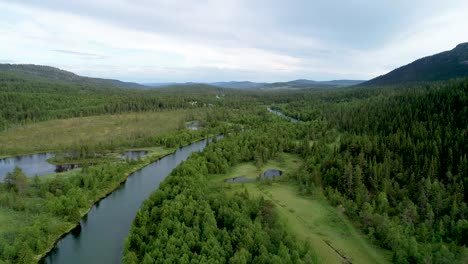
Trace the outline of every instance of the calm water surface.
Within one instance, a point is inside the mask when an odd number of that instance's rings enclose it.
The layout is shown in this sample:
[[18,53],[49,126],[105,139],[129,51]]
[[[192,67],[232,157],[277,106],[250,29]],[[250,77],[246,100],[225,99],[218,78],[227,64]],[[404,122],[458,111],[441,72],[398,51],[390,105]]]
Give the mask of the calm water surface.
[[300,120],[294,118],[286,115],[283,113],[279,111],[271,109],[272,108],[267,108],[268,111],[277,115],[281,117],[287,118],[291,120],[291,122],[296,123],[300,121]]
[[37,154],[22,156],[0,159],[0,181],[2,181],[8,172],[12,172],[16,166],[22,169],[26,176],[31,177],[36,175],[40,176],[48,174],[55,173],[56,166],[51,164],[47,162],[47,159],[54,157],[56,155],[53,153],[41,153]]
[[83,263],[91,264],[96,263],[120,263],[123,251],[124,240],[128,234],[133,220],[142,203],[159,185],[170,173],[177,166],[183,161],[187,159],[191,153],[203,150],[208,141],[204,140],[180,149],[175,153],[167,156],[130,175],[125,183],[107,197],[94,206],[86,218],[81,221],[81,227],[66,236],[58,243],[54,249],[43,261],[43,263],[62,263],[66,264]]

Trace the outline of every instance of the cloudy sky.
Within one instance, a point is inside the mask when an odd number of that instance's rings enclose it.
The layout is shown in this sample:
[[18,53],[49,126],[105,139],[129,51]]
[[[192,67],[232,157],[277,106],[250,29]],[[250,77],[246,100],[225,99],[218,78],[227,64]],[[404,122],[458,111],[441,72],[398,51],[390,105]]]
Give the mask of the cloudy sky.
[[226,81],[230,80],[281,81],[303,78],[318,80],[341,79],[369,79],[421,57],[451,49],[459,43],[468,41],[468,1],[456,0],[225,0],[55,0],[38,0],[6,1],[0,0],[0,63],[28,63],[55,66],[82,75],[142,82]]

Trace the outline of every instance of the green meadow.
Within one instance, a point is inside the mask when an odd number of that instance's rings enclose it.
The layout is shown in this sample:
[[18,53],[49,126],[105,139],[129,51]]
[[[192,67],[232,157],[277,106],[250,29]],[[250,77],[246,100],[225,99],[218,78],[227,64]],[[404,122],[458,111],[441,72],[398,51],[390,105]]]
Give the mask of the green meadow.
[[201,111],[173,110],[175,111],[150,112],[95,116],[54,120],[29,124],[12,128],[0,134],[0,155],[7,156],[39,152],[52,151],[66,147],[86,145],[95,145],[99,144],[106,145],[114,144],[118,141],[128,145],[136,139],[167,134],[185,128],[185,122],[187,119],[198,118],[201,116]]
[[259,170],[253,162],[243,163],[232,168],[227,175],[216,175],[212,180],[216,185],[220,185],[229,192],[247,190],[250,195],[261,196],[273,202],[277,212],[287,228],[300,240],[307,242],[323,263],[391,263],[391,252],[379,248],[371,244],[367,237],[357,230],[342,212],[329,204],[321,192],[310,195],[301,195],[295,185],[280,178],[264,183],[260,182],[250,183],[225,183],[226,179],[240,176],[255,179],[259,174],[268,169],[275,169],[282,170],[285,178],[302,164],[302,160],[296,155],[282,153],[277,158],[266,162]]

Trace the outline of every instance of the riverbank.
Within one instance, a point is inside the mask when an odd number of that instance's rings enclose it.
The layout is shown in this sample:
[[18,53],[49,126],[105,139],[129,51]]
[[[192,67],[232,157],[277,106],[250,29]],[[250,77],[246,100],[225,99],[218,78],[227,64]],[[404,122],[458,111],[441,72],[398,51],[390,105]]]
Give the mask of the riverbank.
[[[100,193],[94,196],[85,210],[80,211],[80,221],[76,221],[67,230],[67,232],[62,232],[62,234],[54,239],[43,253],[37,256],[36,260],[45,258],[54,248],[57,243],[79,225],[84,216],[89,220],[89,214],[91,210],[93,210],[95,204],[101,203],[108,196],[114,193],[121,186],[127,182],[129,176],[139,171],[143,172],[147,166],[151,166],[159,160],[169,155],[175,154],[180,149],[199,144],[208,138],[212,138],[212,135],[204,136],[201,135],[195,138],[183,146],[176,148],[150,147],[146,148],[139,148],[138,150],[149,151],[146,155],[136,160],[130,161],[130,166],[124,169],[126,171],[121,172],[121,176],[118,181],[114,181],[111,185],[106,186]],[[134,215],[130,213],[129,225],[133,219]],[[150,193],[154,190],[151,184],[143,186],[150,186]],[[140,202],[135,205],[135,210],[140,207]],[[140,180],[134,180],[129,182],[139,181],[144,178],[140,177]],[[119,202],[119,205],[126,202],[127,200]],[[157,170],[153,173],[159,173]],[[137,189],[143,192],[143,189]],[[121,240],[117,238],[113,240]],[[121,242],[123,244],[123,237]],[[96,216],[94,214],[90,216]]]
[[194,152],[202,151],[210,140],[202,140],[178,149],[175,153],[157,161],[132,174],[123,185],[115,190],[106,198],[100,201],[98,205],[93,207],[82,224],[80,229],[75,231],[63,238],[53,250],[44,260],[48,263],[60,264],[101,263],[120,263],[125,239],[126,238],[137,213],[140,209],[143,202],[156,190],[165,179],[180,163],[184,161]]
[[[166,156],[173,154],[178,148],[166,149],[160,148],[163,152],[158,153],[153,149],[153,153],[148,153],[139,163],[128,168],[128,170],[123,173],[121,180],[116,182],[107,188],[103,190],[89,206],[88,209],[80,212],[80,220],[75,223],[71,223],[65,231],[57,238],[52,241],[44,252],[36,256],[36,260],[39,261],[48,255],[53,249],[60,240],[79,226],[81,221],[91,210],[93,206],[108,196],[120,186],[125,183],[125,182],[130,175],[154,162],[158,161]],[[193,142],[200,141],[198,140]]]
[[[60,173],[45,174],[39,177],[29,177],[24,189],[19,192],[4,188],[5,186],[0,184],[0,220],[1,224],[0,229],[0,258],[7,263],[33,263],[38,261],[48,254],[60,240],[78,226],[83,217],[89,218],[89,212],[106,197],[123,185],[131,174],[175,152],[179,148],[148,147],[143,150],[149,152],[140,158],[119,159],[114,162],[108,162],[93,166]],[[205,132],[201,131],[190,135],[185,132],[171,136],[172,144],[189,145],[209,137]]]

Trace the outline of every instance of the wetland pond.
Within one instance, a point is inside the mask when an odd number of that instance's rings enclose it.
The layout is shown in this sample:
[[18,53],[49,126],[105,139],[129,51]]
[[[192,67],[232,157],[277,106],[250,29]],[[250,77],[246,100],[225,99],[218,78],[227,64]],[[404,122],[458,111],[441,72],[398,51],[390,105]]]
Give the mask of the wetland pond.
[[[48,160],[55,157],[55,153],[39,153],[37,154],[18,156],[0,159],[0,182],[2,182],[5,177],[9,172],[13,172],[15,167],[19,167],[27,177],[41,176],[50,174],[62,172],[82,167],[80,164],[65,164],[55,165],[48,162]],[[125,159],[129,159],[133,160],[148,154],[148,151],[140,150],[135,151],[126,151],[116,157]]]
[[36,175],[40,176],[48,174],[56,173],[57,166],[49,163],[46,161],[56,155],[53,153],[41,153],[35,154],[22,156],[12,157],[0,159],[0,182],[5,178],[6,174],[13,171],[15,167],[19,167],[24,173],[28,177],[33,177]]
[[261,174],[259,176],[257,179],[252,178],[249,178],[245,176],[239,176],[227,179],[225,182],[228,183],[243,183],[254,182],[258,179],[260,180],[273,179],[279,177],[283,175],[283,172],[280,170],[273,169],[269,169],[267,170]]
[[266,171],[261,175],[261,179],[273,179],[282,176],[283,172],[280,170],[270,169]]

